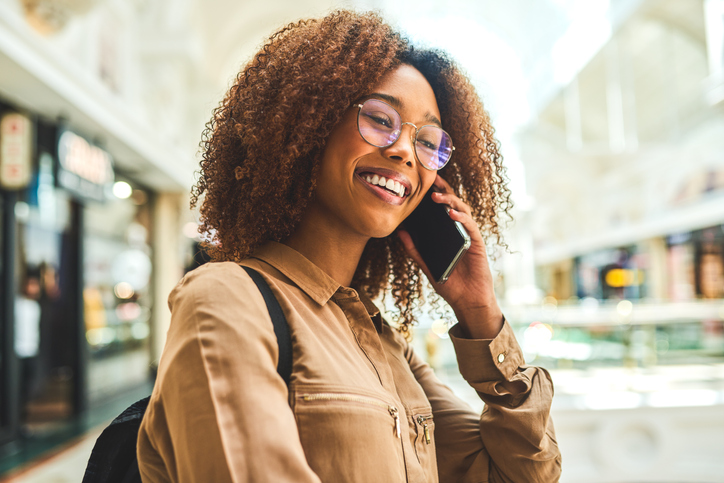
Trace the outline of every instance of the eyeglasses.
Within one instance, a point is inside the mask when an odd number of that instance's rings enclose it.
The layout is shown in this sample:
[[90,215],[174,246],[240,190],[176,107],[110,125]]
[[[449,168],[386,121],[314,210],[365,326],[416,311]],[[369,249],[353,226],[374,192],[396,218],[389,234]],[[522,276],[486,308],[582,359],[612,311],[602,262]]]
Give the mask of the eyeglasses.
[[402,122],[399,113],[390,105],[377,99],[369,99],[360,104],[352,106],[359,109],[357,120],[358,131],[363,139],[368,143],[377,147],[389,147],[400,138],[402,126],[406,124],[410,125],[416,130],[412,139],[417,159],[424,168],[434,171],[443,168],[450,159],[454,148],[449,134],[436,125],[425,125],[418,128],[414,123]]

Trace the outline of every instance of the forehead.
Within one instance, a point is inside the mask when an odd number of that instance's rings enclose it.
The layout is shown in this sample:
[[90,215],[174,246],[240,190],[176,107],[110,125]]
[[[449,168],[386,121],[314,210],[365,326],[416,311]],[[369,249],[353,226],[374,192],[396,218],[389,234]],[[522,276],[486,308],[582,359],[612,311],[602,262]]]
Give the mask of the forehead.
[[419,119],[432,116],[440,118],[439,110],[433,89],[425,78],[418,70],[411,66],[403,64],[383,76],[379,83],[372,87],[371,92],[384,94],[394,97],[399,101],[399,105],[395,106],[403,114]]

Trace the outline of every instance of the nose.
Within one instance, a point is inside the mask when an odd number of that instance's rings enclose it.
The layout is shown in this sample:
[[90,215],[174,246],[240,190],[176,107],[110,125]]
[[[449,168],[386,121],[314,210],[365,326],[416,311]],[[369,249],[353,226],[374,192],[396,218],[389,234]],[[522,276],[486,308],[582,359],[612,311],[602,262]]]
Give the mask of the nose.
[[[402,123],[400,136],[393,144],[383,149],[383,154],[387,157],[394,160],[404,162],[407,166],[412,167],[416,161],[415,155],[414,138],[416,127],[414,124],[406,122],[407,123]],[[409,126],[409,130],[405,131],[405,125]]]

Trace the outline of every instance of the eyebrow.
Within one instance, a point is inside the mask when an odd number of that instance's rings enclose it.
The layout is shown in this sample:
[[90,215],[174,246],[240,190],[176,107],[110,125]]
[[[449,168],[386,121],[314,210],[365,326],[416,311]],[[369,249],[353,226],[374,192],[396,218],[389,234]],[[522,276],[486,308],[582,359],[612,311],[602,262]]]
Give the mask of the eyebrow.
[[[401,110],[403,108],[403,104],[401,100],[394,96],[387,94],[374,92],[365,97],[379,98],[386,101],[394,107]],[[440,120],[434,115],[428,112],[424,115],[424,121],[433,123],[442,128],[442,124]]]

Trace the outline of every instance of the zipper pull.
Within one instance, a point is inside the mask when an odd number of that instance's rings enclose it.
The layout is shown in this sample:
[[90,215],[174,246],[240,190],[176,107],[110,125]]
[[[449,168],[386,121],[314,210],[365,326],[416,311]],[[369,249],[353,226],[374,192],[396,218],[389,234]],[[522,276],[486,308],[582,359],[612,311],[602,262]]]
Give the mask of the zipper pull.
[[431,440],[429,428],[427,421],[428,418],[426,418],[422,416],[418,416],[418,423],[422,425],[423,427],[424,434],[425,440],[427,445],[431,444]]
[[395,433],[397,437],[397,438],[401,438],[401,429],[399,416],[397,407],[390,406],[389,409],[390,414],[393,416],[395,423]]

